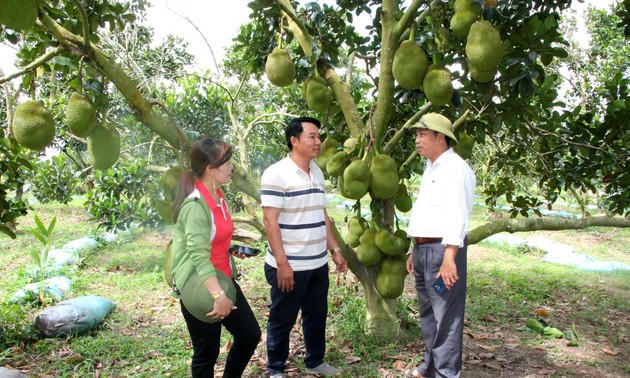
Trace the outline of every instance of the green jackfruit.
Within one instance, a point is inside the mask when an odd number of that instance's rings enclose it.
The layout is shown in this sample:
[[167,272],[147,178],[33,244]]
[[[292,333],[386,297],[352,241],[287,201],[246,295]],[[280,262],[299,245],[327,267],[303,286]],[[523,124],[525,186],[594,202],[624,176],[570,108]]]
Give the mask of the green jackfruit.
[[309,82],[307,86],[307,92],[306,97],[308,106],[314,111],[319,113],[327,110],[331,103],[332,99],[332,93],[326,82],[323,78],[319,77],[313,77]]
[[457,137],[458,141],[457,145],[453,147],[453,150],[465,160],[470,158],[472,155],[474,144],[475,142],[473,138],[464,131],[460,131]]
[[51,144],[55,135],[55,125],[52,113],[45,108],[42,101],[27,100],[16,108],[13,118],[13,132],[16,139],[19,144],[31,150],[40,151]]
[[370,167],[370,187],[376,198],[385,199],[393,198],[396,194],[398,189],[398,183],[399,179],[398,172],[398,168],[394,159],[386,155],[381,154],[374,157],[372,160]]
[[405,213],[411,210],[413,205],[412,200],[408,193],[407,188],[403,183],[399,183],[398,190],[394,201],[396,209],[401,212]]
[[173,210],[173,206],[172,202],[170,202],[157,198],[155,200],[155,207],[159,216],[163,219],[166,220],[170,221],[172,220]]
[[359,140],[358,138],[350,137],[345,140],[343,144],[344,152],[345,150],[348,154],[352,154],[357,147],[360,147]]
[[472,25],[468,34],[467,41],[465,49],[468,62],[478,70],[483,71],[491,71],[497,68],[503,56],[503,47],[501,42],[501,38],[499,33],[490,22],[484,20],[482,21],[477,21]]
[[386,273],[401,276],[404,278],[407,274],[406,264],[407,258],[406,254],[399,254],[395,256],[384,256],[382,260],[380,269]]
[[394,232],[404,243],[404,246],[403,251],[404,251],[403,256],[409,251],[411,244],[411,240],[408,236],[406,231],[402,229],[399,229]]
[[468,61],[468,68],[470,73],[471,79],[479,83],[487,83],[493,80],[497,73],[497,69],[495,68],[489,71],[483,71],[479,70]]
[[179,166],[170,167],[170,168],[160,176],[158,187],[160,192],[158,196],[164,199],[164,200],[172,203],[176,199],[179,192],[179,185],[183,172],[182,168]]
[[436,107],[447,105],[451,101],[453,94],[453,88],[451,80],[451,73],[446,67],[439,65],[431,65],[428,69],[423,82],[424,92],[428,100]]
[[318,166],[322,171],[326,171],[326,166],[331,157],[336,153],[339,146],[339,142],[335,138],[328,136],[320,146],[320,152],[319,156],[314,160]]
[[395,53],[393,60],[392,73],[395,79],[402,88],[410,90],[420,88],[428,66],[428,59],[426,54],[420,46],[416,45],[414,41],[407,40],[402,43]]
[[378,275],[377,273],[376,286],[377,290],[382,297],[388,299],[396,299],[403,293],[404,289],[404,276],[400,276],[396,274],[392,274],[384,271],[379,271]]
[[474,11],[478,13],[481,11],[481,4],[472,0],[456,0],[454,3],[454,12],[458,13],[464,11]]
[[72,133],[77,136],[83,138],[88,137],[96,127],[97,124],[96,119],[96,111],[89,97],[80,94],[75,92],[71,95],[66,108],[66,121]]
[[358,235],[362,235],[369,227],[369,224],[367,220],[366,221],[363,217],[357,216],[353,216],[348,222],[348,232],[353,233]]
[[38,7],[41,0],[0,0],[0,24],[3,24],[7,27],[14,30],[24,30],[34,25],[38,16]]
[[373,266],[379,263],[384,256],[382,251],[376,246],[375,242],[375,238],[376,230],[372,229],[367,229],[360,238],[360,244],[357,249],[357,258],[361,264],[368,267]]
[[332,177],[336,177],[341,176],[346,168],[350,162],[350,158],[346,152],[342,150],[337,152],[336,154],[331,157],[326,166],[326,170],[328,174]]
[[404,245],[404,241],[400,239],[397,235],[385,229],[380,229],[382,230],[378,230],[375,236],[375,243],[378,248],[385,254],[390,256],[394,256],[398,255],[403,252]]
[[346,235],[344,240],[345,240],[347,244],[353,248],[355,248],[359,246],[360,244],[360,236],[362,235],[353,234],[355,233],[348,232]]
[[279,48],[275,48],[267,58],[265,69],[266,75],[269,81],[274,85],[281,87],[289,86],[295,78],[295,66],[291,58],[286,50]]
[[119,135],[114,126],[103,124],[99,124],[88,138],[88,151],[89,161],[95,169],[104,170],[108,169],[114,165],[118,159],[120,154],[120,140]]
[[464,10],[466,11],[457,12],[453,15],[450,21],[450,25],[454,35],[460,37],[464,37],[468,35],[471,26],[478,18],[479,12]]
[[355,160],[348,165],[343,174],[343,191],[346,195],[346,198],[355,199],[361,199],[367,192],[369,188],[371,174],[368,165],[362,160]]

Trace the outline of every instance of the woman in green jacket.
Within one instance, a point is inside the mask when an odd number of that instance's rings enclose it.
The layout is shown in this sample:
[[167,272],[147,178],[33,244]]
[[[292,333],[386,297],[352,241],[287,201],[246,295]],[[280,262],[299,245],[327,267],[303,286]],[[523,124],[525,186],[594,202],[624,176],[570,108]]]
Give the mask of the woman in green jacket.
[[[180,294],[190,277],[197,278],[214,298],[214,307],[206,314],[195,317],[180,300],[181,309],[193,344],[192,378],[214,377],[214,366],[219,356],[221,328],[221,324],[233,335],[234,342],[227,356],[223,378],[241,377],[260,340],[261,332],[257,321],[238,284],[234,279],[232,262],[229,251],[234,227],[227,205],[219,186],[230,182],[233,169],[231,161],[232,146],[225,142],[206,138],[196,142],[193,146],[190,155],[191,168],[182,178],[178,197],[175,204],[174,220],[176,224],[173,241],[171,269],[176,297]],[[236,298],[234,302],[226,295],[216,274],[224,274],[231,279],[236,289]]]

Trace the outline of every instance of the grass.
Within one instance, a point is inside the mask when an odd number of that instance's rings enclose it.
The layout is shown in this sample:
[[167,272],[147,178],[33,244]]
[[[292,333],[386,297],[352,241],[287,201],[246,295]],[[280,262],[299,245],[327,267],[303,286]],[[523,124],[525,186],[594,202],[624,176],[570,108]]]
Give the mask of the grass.
[[[469,247],[469,268],[464,373],[466,377],[521,377],[543,375],[554,377],[614,377],[627,375],[630,371],[626,356],[630,351],[628,334],[630,273],[594,273],[542,262],[542,253],[523,247],[482,243]],[[31,214],[21,219],[20,232],[16,241],[5,237],[0,246],[0,322],[5,350],[0,353],[0,365],[19,369],[31,376],[78,377],[89,376],[114,377],[180,377],[188,375],[191,352],[188,334],[178,307],[162,277],[163,251],[170,237],[170,230],[135,232],[120,243],[108,244],[83,255],[80,268],[68,273],[72,280],[72,296],[102,295],[116,302],[118,306],[101,325],[87,335],[70,338],[15,341],[31,333],[30,322],[41,307],[11,306],[6,303],[12,294],[29,281],[27,272],[32,262],[28,252],[39,244],[27,230],[34,225]],[[412,278],[407,276],[405,292],[396,304],[402,331],[393,343],[367,333],[362,289],[353,274],[331,284],[328,328],[328,362],[344,367],[347,377],[397,377],[402,369],[420,363],[423,346],[417,321],[417,302]],[[629,263],[630,229],[598,229],[524,233],[519,237],[545,236],[559,243],[566,243],[600,260],[616,260]],[[57,214],[58,222],[53,233],[53,243],[59,247],[69,241],[98,233],[96,225],[88,220],[79,202],[68,205],[36,205],[34,210],[45,224]],[[242,286],[263,330],[266,325],[268,288],[262,269],[263,259],[259,257],[239,261]],[[575,327],[578,335],[578,346],[569,348],[567,339],[549,339],[522,328],[527,319],[539,318],[541,308],[549,314],[543,318],[550,325],[568,333]],[[303,376],[303,344],[297,327],[292,336],[292,347],[288,373],[294,376]],[[248,377],[265,377],[265,347],[262,341],[246,373]],[[347,209],[331,206],[329,212],[341,228]],[[476,206],[472,219],[473,227],[486,222],[489,215]],[[219,358],[218,371],[225,358],[223,353]],[[224,331],[224,345],[230,339]]]

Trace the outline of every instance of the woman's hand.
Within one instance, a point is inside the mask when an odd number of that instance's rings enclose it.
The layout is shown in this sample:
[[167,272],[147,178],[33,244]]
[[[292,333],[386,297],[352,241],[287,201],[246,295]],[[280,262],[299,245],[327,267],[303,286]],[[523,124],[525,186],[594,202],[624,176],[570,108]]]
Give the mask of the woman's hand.
[[214,301],[214,306],[212,311],[206,314],[208,317],[221,320],[228,316],[232,310],[236,309],[233,302],[224,294],[220,294],[222,295]]

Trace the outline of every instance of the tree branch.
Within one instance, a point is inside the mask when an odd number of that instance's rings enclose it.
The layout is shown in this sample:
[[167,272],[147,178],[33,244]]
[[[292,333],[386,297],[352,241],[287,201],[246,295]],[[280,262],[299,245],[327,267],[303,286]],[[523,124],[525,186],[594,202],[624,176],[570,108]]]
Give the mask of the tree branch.
[[617,217],[597,216],[599,217],[588,217],[577,219],[567,219],[554,217],[536,218],[510,218],[494,221],[478,227],[472,230],[468,234],[468,243],[472,245],[477,243],[495,234],[502,232],[521,232],[543,230],[556,230],[583,229],[589,227],[614,227],[625,228],[630,227],[630,219]]
[[33,70],[66,51],[66,48],[63,46],[59,46],[52,50],[51,50],[26,66],[20,70],[16,72],[0,78],[0,85]]

